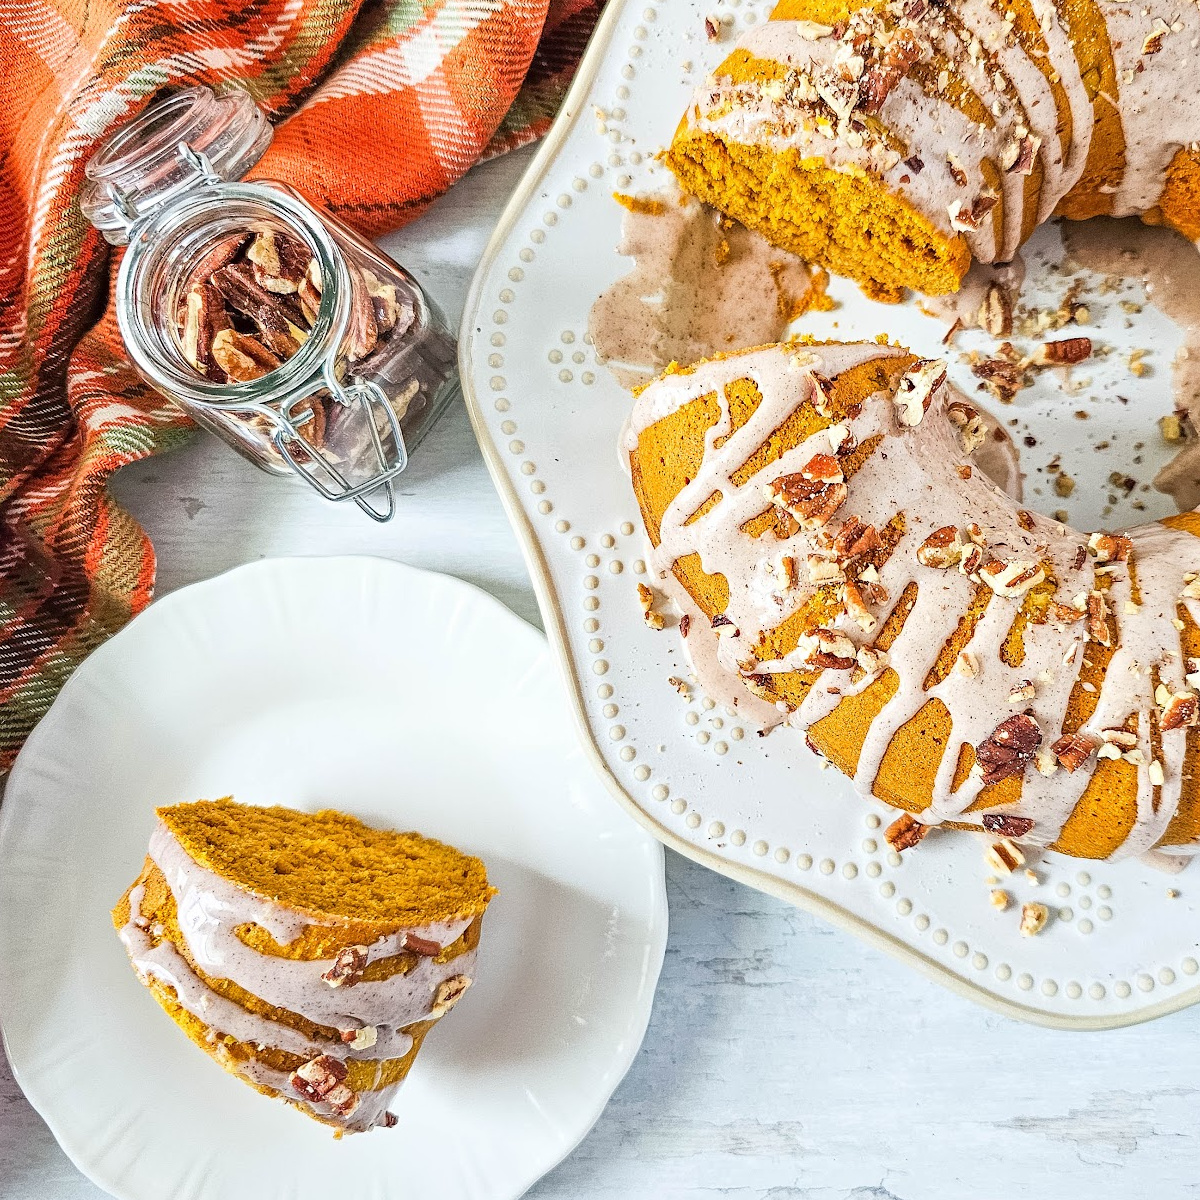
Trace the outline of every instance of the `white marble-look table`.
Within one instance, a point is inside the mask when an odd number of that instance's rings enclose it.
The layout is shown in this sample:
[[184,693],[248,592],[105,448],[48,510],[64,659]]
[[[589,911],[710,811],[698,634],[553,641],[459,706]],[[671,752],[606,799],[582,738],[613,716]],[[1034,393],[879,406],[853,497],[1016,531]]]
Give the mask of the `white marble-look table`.
[[[1042,1030],[993,1015],[813,917],[668,853],[671,932],[653,1019],[639,1057],[589,1138],[530,1194],[544,1200],[652,1200],[723,1195],[744,1200],[1170,1200],[1200,1199],[1200,1008],[1117,1033],[1071,1034]],[[326,505],[308,491],[261,475],[206,435],[176,453],[127,469],[114,489],[147,528],[159,552],[159,594],[259,557],[371,552],[454,574],[487,588],[527,620],[539,619],[524,565],[461,408],[445,417],[404,477],[399,515],[390,526],[376,527],[351,507]],[[478,169],[415,226],[385,241],[425,281],[455,320],[489,230],[530,155],[522,153]],[[22,1096],[0,1057],[0,1200],[99,1200],[102,1194],[73,1168]]]

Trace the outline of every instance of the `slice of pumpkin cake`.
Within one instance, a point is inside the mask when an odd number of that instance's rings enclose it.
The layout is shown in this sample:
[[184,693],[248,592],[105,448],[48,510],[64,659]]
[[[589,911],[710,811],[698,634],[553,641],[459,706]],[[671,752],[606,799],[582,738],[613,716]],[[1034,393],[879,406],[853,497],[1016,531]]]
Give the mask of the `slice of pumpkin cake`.
[[387,1108],[431,1027],[456,1004],[471,983],[483,914],[493,894],[482,861],[420,834],[377,830],[332,809],[315,813],[238,804],[227,798],[161,807],[142,872],[113,910],[113,922],[140,979],[192,1040],[232,1073],[265,1094],[282,1098],[316,1120],[353,1132],[397,1123]]

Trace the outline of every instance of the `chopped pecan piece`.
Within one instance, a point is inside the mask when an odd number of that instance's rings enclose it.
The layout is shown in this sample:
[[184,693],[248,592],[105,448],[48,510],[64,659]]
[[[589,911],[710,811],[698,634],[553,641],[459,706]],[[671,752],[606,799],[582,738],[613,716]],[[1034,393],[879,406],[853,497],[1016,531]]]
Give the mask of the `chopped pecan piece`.
[[1161,685],[1156,691],[1156,697],[1162,708],[1159,726],[1163,732],[1186,726],[1194,726],[1200,723],[1200,704],[1196,693],[1189,691],[1173,692]]
[[439,1018],[455,1006],[472,983],[471,978],[465,975],[457,975],[440,983],[436,989],[433,1005],[430,1012],[430,1017]]
[[[803,472],[780,476],[770,484],[768,490],[769,497],[776,505],[792,515],[803,528],[810,530],[822,527],[830,520],[845,501],[849,490],[844,482],[820,483]],[[818,458],[829,458],[823,455]]]
[[1099,739],[1078,730],[1071,734],[1065,734],[1052,743],[1051,750],[1057,760],[1067,771],[1072,773],[1081,767],[1098,748],[1101,743]]
[[999,283],[993,281],[988,288],[978,314],[980,326],[989,334],[996,337],[1006,337],[1011,335],[1013,327],[1013,301],[1011,293]]
[[972,373],[984,380],[990,390],[1004,403],[1010,403],[1019,391],[1027,386],[1028,379],[1024,365],[1019,360],[1008,357],[994,357],[981,360],[972,364]]
[[316,321],[322,297],[322,282],[318,263],[314,259],[309,265],[305,275],[298,286],[297,297],[304,315],[310,325]]
[[256,280],[254,265],[241,262],[233,262],[223,267],[211,276],[212,284],[232,308],[260,324],[260,314],[270,311],[280,313],[294,324],[299,325],[304,323],[303,310],[294,296],[271,293]]
[[335,957],[331,966],[321,977],[330,987],[352,986],[361,980],[367,963],[368,949],[365,945],[351,945],[343,948]]
[[834,539],[833,548],[840,562],[848,562],[880,547],[882,543],[874,525],[865,523],[855,516],[851,516],[844,521]]
[[246,258],[253,266],[253,272],[256,282],[267,291],[281,295],[295,294],[314,257],[302,242],[285,234],[270,229],[258,232],[246,252]]
[[930,826],[918,821],[909,813],[905,812],[889,825],[885,832],[885,839],[895,852],[900,853],[917,845],[929,832]]
[[1155,21],[1151,31],[1144,38],[1141,51],[1143,55],[1148,56],[1161,52],[1167,35],[1171,32],[1171,27],[1159,16]]
[[877,619],[867,606],[862,593],[854,582],[847,581],[844,585],[842,590],[844,602],[847,614],[853,619],[858,626],[866,632],[873,630],[877,623]]
[[985,218],[995,208],[999,198],[994,195],[979,195],[969,207],[962,200],[955,200],[947,207],[951,228],[960,232],[975,232],[980,229]]
[[325,1103],[339,1116],[346,1117],[352,1114],[359,1105],[359,1096],[344,1083],[347,1076],[347,1067],[343,1062],[329,1055],[322,1055],[305,1063],[290,1075],[289,1081],[295,1093],[311,1104]]
[[997,726],[993,733],[975,748],[977,763],[982,770],[983,786],[991,786],[1008,778],[1022,776],[1042,741],[1042,733],[1036,721],[1028,713],[1019,713],[1011,716]]
[[379,326],[376,320],[374,302],[369,292],[367,280],[359,269],[353,268],[352,273],[355,283],[351,295],[351,313],[348,334],[348,354],[351,361],[359,361],[371,353],[377,346],[379,337]]
[[342,1030],[340,1034],[342,1042],[354,1050],[366,1050],[377,1044],[378,1032],[376,1026],[367,1025],[359,1028]]
[[917,426],[930,406],[934,391],[944,383],[947,377],[947,364],[941,359],[924,359],[916,362],[902,377],[898,385],[894,399],[901,424],[910,427]]
[[947,569],[958,564],[963,556],[963,549],[958,529],[953,526],[945,526],[936,530],[917,548],[916,557],[921,565],[938,569]]
[[1041,932],[1049,921],[1049,909],[1045,904],[1038,902],[1027,902],[1023,904],[1019,929],[1022,936],[1033,936]]
[[835,630],[819,627],[810,634],[802,635],[798,640],[797,649],[802,659],[807,665],[824,670],[846,670],[853,667],[858,649],[847,635]]
[[1086,597],[1086,619],[1088,638],[1105,647],[1111,647],[1112,643],[1108,620],[1108,605],[1102,593],[1093,589]]
[[1025,836],[1033,827],[1035,823],[1032,819],[1009,814],[991,813],[985,813],[982,818],[982,824],[989,832],[998,833],[1004,838],[1017,838]]
[[1015,140],[1007,147],[1002,158],[1002,164],[1006,172],[1027,176],[1032,173],[1039,148],[1041,143],[1039,138],[1030,133],[1026,133],[1021,137]]
[[1126,561],[1132,549],[1132,541],[1126,536],[1098,532],[1090,536],[1087,549],[1100,565],[1120,561]]
[[434,957],[441,953],[443,948],[437,941],[422,937],[409,931],[404,934],[403,941],[403,948],[417,955],[425,957]]
[[1010,562],[996,560],[983,566],[980,572],[982,580],[999,596],[1006,598],[1019,598],[1045,579],[1045,572],[1040,563],[1024,560],[1017,560]]
[[638,582],[637,587],[637,593],[644,620],[648,627],[656,631],[661,631],[665,626],[665,620],[661,613],[657,612],[655,608],[655,598],[652,589],[644,583]]
[[1035,352],[1033,361],[1037,365],[1055,366],[1064,365],[1073,365],[1083,361],[1092,355],[1092,343],[1089,337],[1076,337],[1041,344]]
[[959,444],[964,454],[971,454],[985,443],[986,437],[986,424],[976,409],[965,402],[955,401],[947,406],[947,416],[958,432]]
[[989,845],[985,853],[985,859],[992,868],[999,874],[1010,874],[1025,862],[1025,857],[1019,847],[1005,836],[1001,841]]
[[902,29],[884,50],[877,64],[864,72],[860,84],[859,109],[867,115],[877,115],[888,95],[920,59],[921,51],[912,33]]

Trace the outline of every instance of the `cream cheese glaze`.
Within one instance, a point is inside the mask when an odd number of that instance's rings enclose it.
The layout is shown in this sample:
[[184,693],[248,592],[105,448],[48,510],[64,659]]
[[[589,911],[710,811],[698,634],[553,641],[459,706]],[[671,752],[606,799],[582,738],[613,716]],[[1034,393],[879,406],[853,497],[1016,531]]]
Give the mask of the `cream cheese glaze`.
[[[838,110],[839,79],[853,60],[846,42],[833,28],[808,21],[773,20],[747,30],[736,47],[751,56],[787,67],[786,78],[736,81],[716,76],[697,89],[684,121],[729,142],[764,145],[779,153],[793,148],[837,171],[873,173],[943,233],[961,232],[978,262],[1009,261],[1017,249],[1025,226],[1027,170],[1013,166],[1018,149],[1028,138],[1043,172],[1035,224],[1047,219],[1083,175],[1096,121],[1071,37],[1053,2],[1032,0],[1040,35],[1021,34],[1007,6],[995,0],[965,0],[937,8],[915,1],[890,7],[895,21],[866,9],[851,15],[850,29],[889,42],[899,29],[914,41],[923,64],[950,63],[987,110],[987,123],[975,121],[936,91],[931,96],[912,75],[896,81],[879,107],[877,123],[852,122]],[[1166,169],[1178,149],[1195,145],[1199,129],[1196,80],[1200,79],[1200,6],[1190,3],[1162,11],[1142,5],[1096,0],[1112,44],[1119,95],[1099,97],[1119,109],[1124,135],[1124,169],[1113,192],[1114,215],[1140,214],[1153,208],[1163,193]],[[952,208],[999,195],[1004,199],[972,229],[953,224]],[[1146,51],[1147,39],[1166,29],[1155,50]],[[998,237],[997,216],[1003,213],[1003,231]]]
[[[412,969],[383,979],[333,987],[322,977],[334,963],[332,959],[300,960],[262,954],[237,937],[237,928],[256,923],[284,947],[312,925],[338,925],[285,907],[237,885],[196,862],[160,820],[150,840],[149,855],[163,875],[175,901],[179,928],[193,962],[209,978],[227,980],[271,1006],[299,1015],[310,1022],[348,1032],[371,1027],[376,1041],[369,1047],[355,1048],[342,1042],[314,1041],[287,1025],[252,1012],[214,991],[169,940],[152,938],[140,909],[145,887],[139,886],[130,893],[130,919],[118,933],[138,974],[172,988],[181,1007],[210,1027],[210,1040],[218,1044],[223,1035],[262,1048],[274,1048],[309,1059],[325,1054],[341,1060],[374,1061],[402,1058],[414,1045],[408,1027],[432,1019],[438,986],[457,976],[473,976],[476,951],[471,949],[441,964],[435,956],[420,955]],[[358,1106],[349,1118],[337,1117],[327,1105],[309,1102],[291,1088],[288,1072],[276,1071],[260,1061],[236,1061],[236,1072],[275,1089],[291,1100],[354,1130],[364,1130],[379,1122],[397,1088],[360,1092]],[[409,932],[445,948],[458,940],[472,923],[465,919],[400,930],[381,937],[367,947],[367,963],[403,954]]]
[[[1200,621],[1200,601],[1183,597],[1186,574],[1200,568],[1200,543],[1190,534],[1155,523],[1129,531],[1130,561],[1101,565],[1088,551],[1089,535],[1018,507],[978,471],[958,474],[971,463],[946,412],[948,389],[936,387],[928,411],[915,427],[901,423],[893,396],[876,392],[844,426],[858,445],[879,434],[884,440],[847,483],[848,497],[840,510],[880,529],[902,512],[906,530],[877,574],[889,600],[873,610],[875,630],[910,583],[917,585],[917,599],[885,662],[899,677],[899,689],[869,728],[854,781],[868,795],[894,734],[934,696],[944,702],[953,722],[952,741],[941,763],[923,822],[981,822],[986,809],[967,813],[983,786],[977,772],[953,790],[959,744],[980,745],[1014,710],[1007,697],[1034,680],[1037,692],[1024,706],[1040,726],[1045,749],[1060,736],[1068,702],[1088,650],[1087,622],[1027,624],[1021,665],[1007,665],[1000,653],[1022,599],[993,594],[965,649],[979,662],[982,679],[953,670],[931,688],[924,683],[981,584],[957,571],[921,565],[915,551],[935,530],[977,523],[993,559],[1042,563],[1058,584],[1055,599],[1070,606],[1096,588],[1098,570],[1109,576],[1106,599],[1121,632],[1093,714],[1081,729],[1098,737],[1137,717],[1138,818],[1114,857],[1141,853],[1158,845],[1179,803],[1187,730],[1151,731],[1157,681],[1177,693],[1190,690],[1176,621],[1178,604]],[[641,431],[706,392],[720,396],[721,418],[707,431],[703,461],[663,514],[659,545],[647,548],[654,577],[685,612],[696,609],[671,570],[677,560],[696,553],[705,572],[723,575],[730,585],[726,615],[740,636],[718,638],[702,618],[691,622],[686,645],[703,688],[719,697],[733,693],[757,673],[812,668],[799,649],[786,659],[761,663],[746,652],[814,594],[818,585],[803,582],[781,591],[777,566],[784,554],[803,562],[821,551],[812,533],[801,530],[785,541],[751,538],[740,527],[764,509],[763,487],[836,449],[827,430],[817,432],[737,486],[731,478],[790,413],[819,394],[817,380],[901,351],[876,345],[782,346],[702,363],[694,371],[663,376],[640,393],[624,436],[624,452],[634,452]],[[1055,842],[1089,782],[1095,759],[1084,769],[1045,773],[1028,764],[1019,803],[1002,811],[1034,821],[1027,840],[1044,845]],[[849,670],[824,670],[798,709],[779,713],[774,720],[804,730],[870,684],[874,673],[853,682]],[[763,397],[746,422],[734,431],[724,388],[738,379],[752,379]],[[861,647],[871,636],[844,611],[833,626]],[[722,498],[697,518],[694,514],[714,492]],[[739,704],[738,711],[751,720],[756,706]]]

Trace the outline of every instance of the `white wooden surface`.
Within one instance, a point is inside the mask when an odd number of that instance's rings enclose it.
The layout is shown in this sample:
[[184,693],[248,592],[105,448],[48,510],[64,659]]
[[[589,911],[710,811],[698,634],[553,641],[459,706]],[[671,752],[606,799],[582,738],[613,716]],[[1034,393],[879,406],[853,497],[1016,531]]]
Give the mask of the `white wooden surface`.
[[[1122,1032],[1089,1035],[1046,1032],[990,1014],[805,914],[668,854],[671,936],[651,1028],[637,1061],[596,1128],[574,1154],[530,1193],[542,1200],[615,1200],[722,1196],[771,1200],[1104,1200],[1200,1198],[1200,1008]],[[180,452],[127,470],[114,489],[149,529],[160,554],[161,593],[261,556],[370,552],[457,574],[490,590],[525,618],[538,619],[524,566],[461,409],[443,419],[404,478],[402,508],[391,526],[377,528],[352,509],[327,506],[314,496],[260,474],[205,436]],[[455,319],[486,235],[529,155],[521,154],[478,169],[415,227],[385,242],[424,279]],[[71,1167],[0,1061],[0,1200],[93,1200],[102,1194]]]

